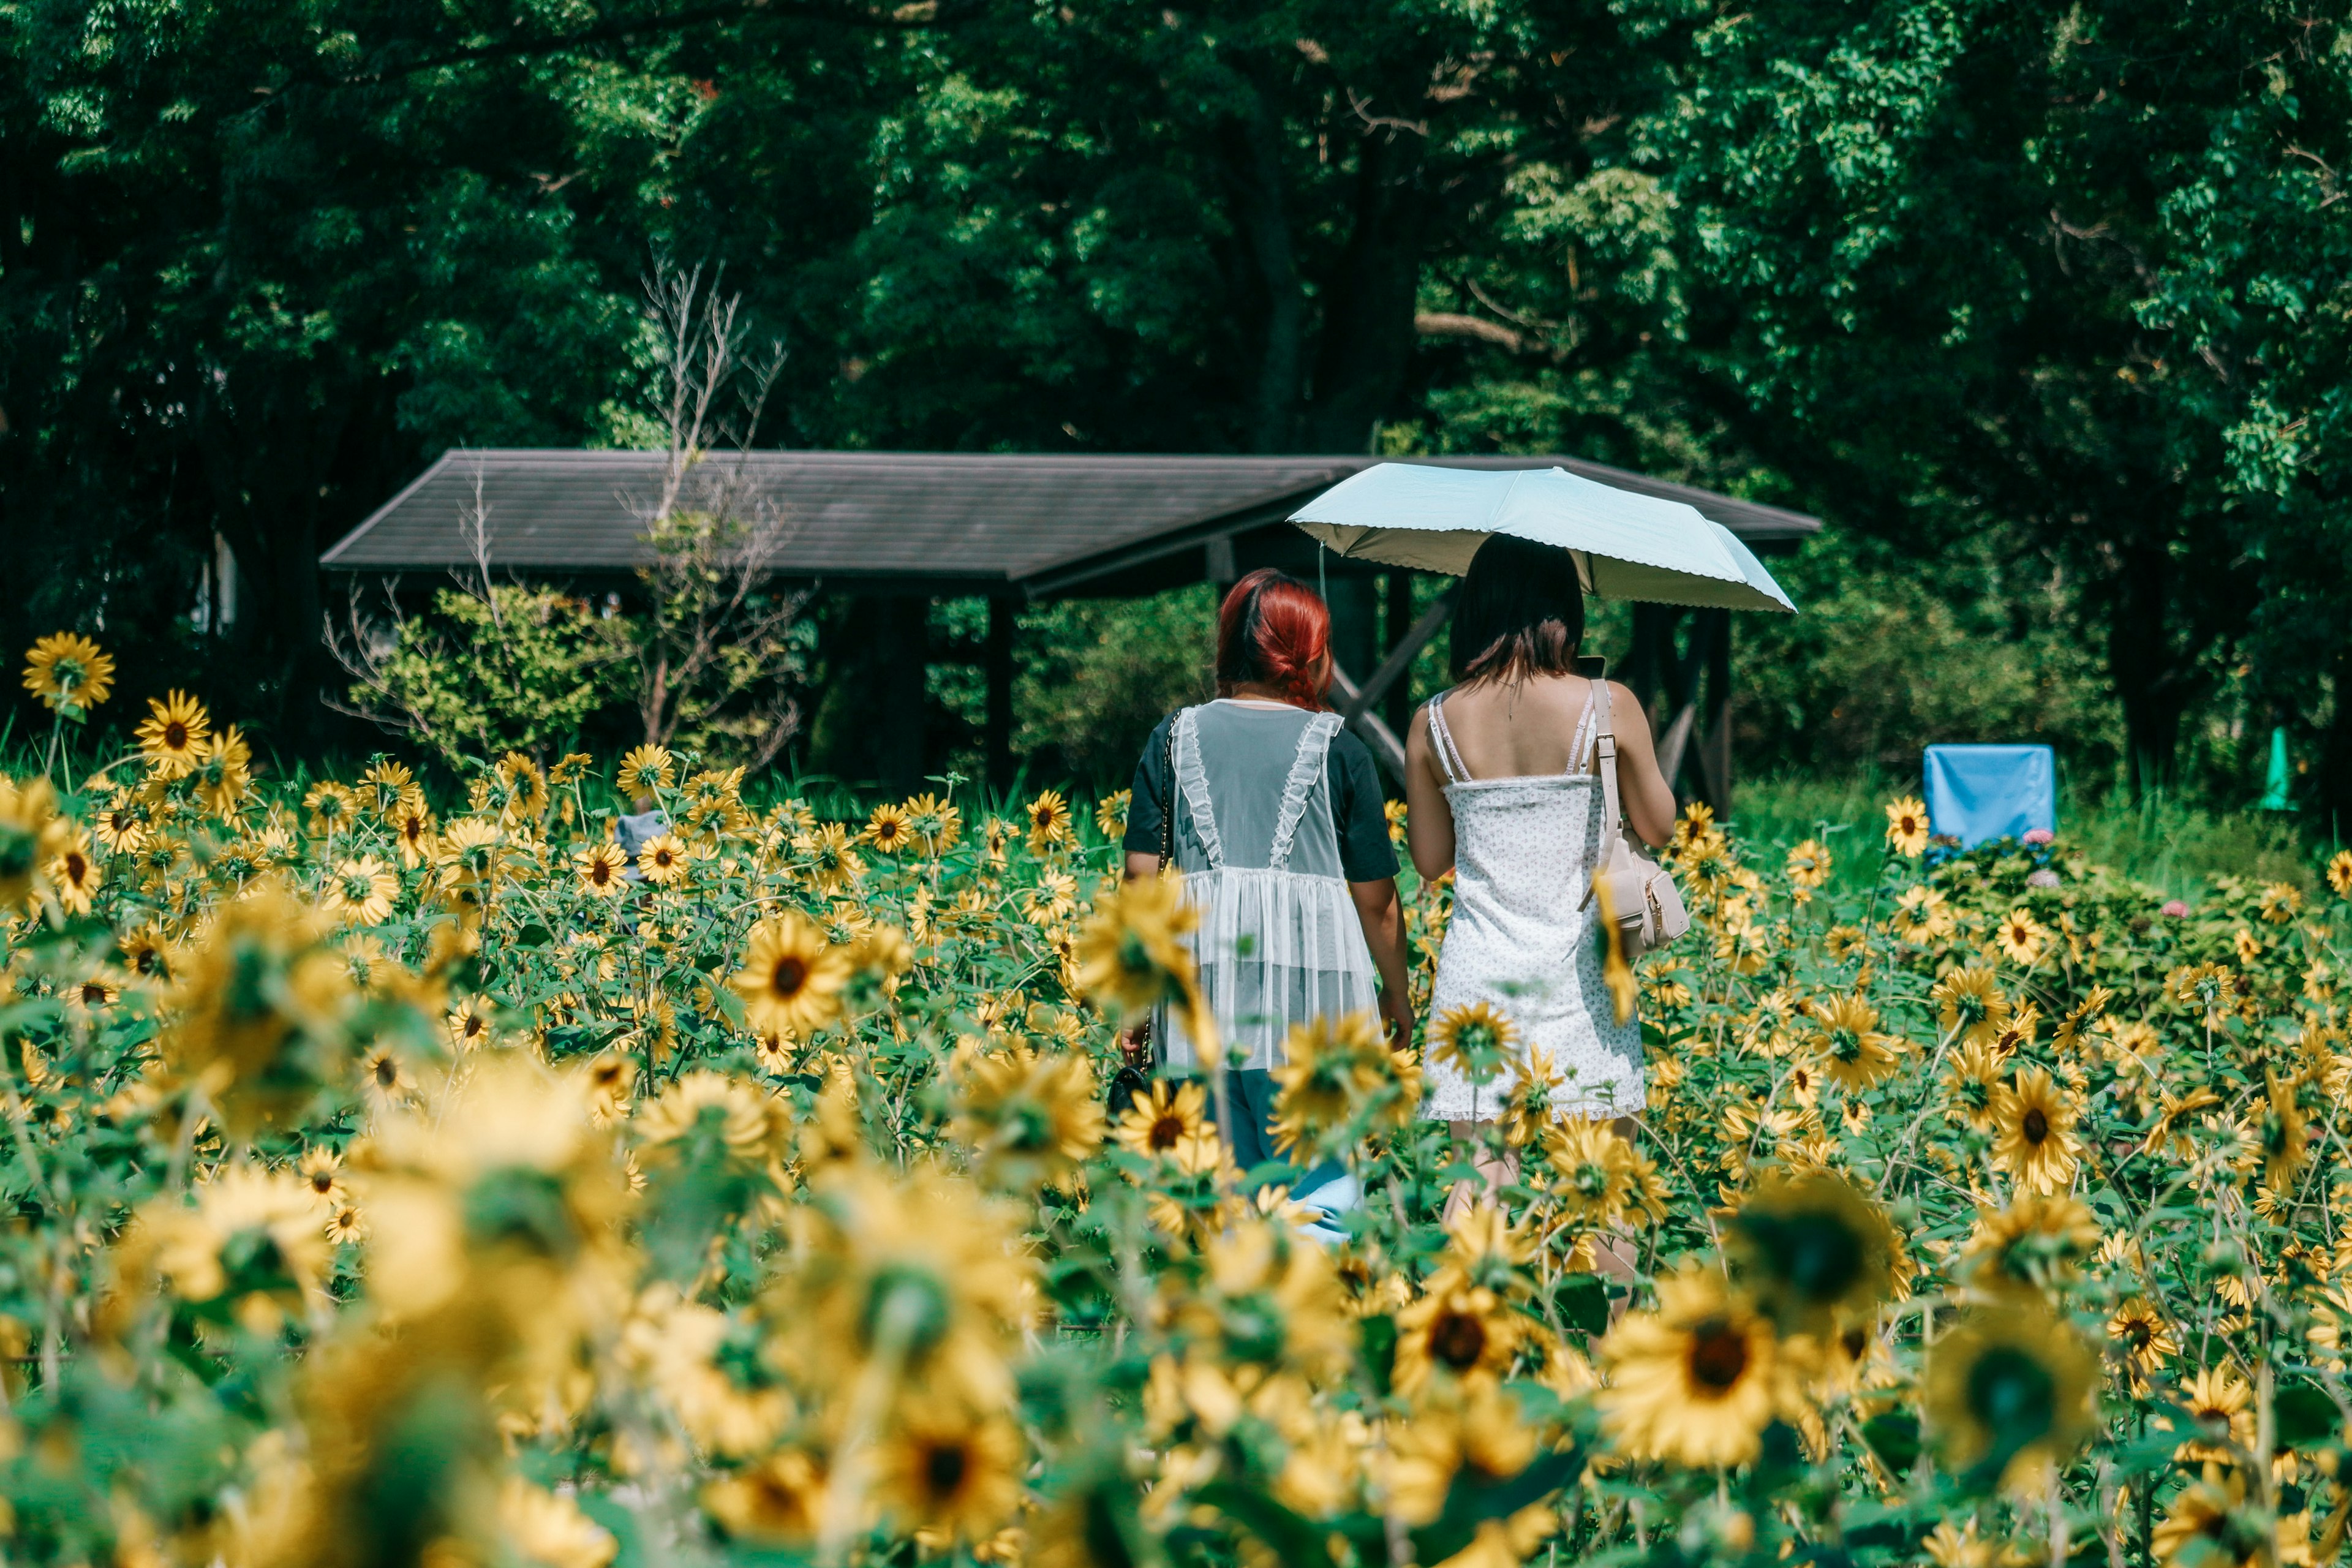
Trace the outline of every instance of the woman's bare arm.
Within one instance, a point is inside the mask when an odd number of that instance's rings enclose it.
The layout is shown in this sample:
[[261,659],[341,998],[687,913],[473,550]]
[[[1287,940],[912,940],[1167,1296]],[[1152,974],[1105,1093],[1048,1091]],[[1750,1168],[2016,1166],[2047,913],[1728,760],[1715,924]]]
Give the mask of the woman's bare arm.
[[1653,847],[1663,846],[1672,836],[1678,810],[1671,788],[1660,770],[1645,710],[1629,689],[1616,681],[1609,682],[1612,724],[1617,739],[1619,786],[1622,805],[1628,823],[1643,840]]
[[1348,886],[1381,984],[1381,1012],[1392,1026],[1395,1044],[1403,1045],[1411,1041],[1413,1025],[1407,975],[1406,952],[1402,908],[1393,877],[1369,881],[1351,881]]
[[1408,727],[1405,775],[1408,806],[1407,835],[1409,850],[1414,867],[1424,879],[1433,880],[1453,868],[1455,852],[1454,828],[1437,763],[1424,708],[1415,712]]

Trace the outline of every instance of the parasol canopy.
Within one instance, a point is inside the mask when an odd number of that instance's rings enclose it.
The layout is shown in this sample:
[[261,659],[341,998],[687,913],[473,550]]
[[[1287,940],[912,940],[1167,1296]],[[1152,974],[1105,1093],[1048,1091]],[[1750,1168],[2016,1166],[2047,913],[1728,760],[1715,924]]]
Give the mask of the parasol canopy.
[[1602,597],[1694,606],[1794,611],[1792,602],[1750,550],[1727,530],[1686,504],[1620,489],[1560,469],[1481,470],[1386,462],[1366,469],[1318,496],[1288,519],[1326,546],[1350,558],[1461,575],[1485,540],[1498,532],[1564,549],[1574,557],[1586,591]]

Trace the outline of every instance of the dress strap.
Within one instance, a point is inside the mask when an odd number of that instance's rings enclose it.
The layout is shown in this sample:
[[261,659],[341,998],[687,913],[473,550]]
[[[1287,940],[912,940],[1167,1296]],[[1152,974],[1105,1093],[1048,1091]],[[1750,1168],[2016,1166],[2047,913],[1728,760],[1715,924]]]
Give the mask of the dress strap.
[[1461,757],[1443,714],[1443,702],[1447,693],[1440,692],[1432,698],[1426,709],[1431,733],[1441,767],[1449,784],[1470,783],[1469,771]]
[[1309,793],[1325,770],[1330,742],[1342,725],[1339,715],[1327,712],[1313,715],[1303,731],[1286,783],[1269,858],[1270,868],[1285,869],[1296,832],[1304,814]]
[[1188,708],[1179,710],[1172,731],[1174,768],[1177,782],[1211,868],[1222,868],[1224,862],[1197,732],[1197,709]]

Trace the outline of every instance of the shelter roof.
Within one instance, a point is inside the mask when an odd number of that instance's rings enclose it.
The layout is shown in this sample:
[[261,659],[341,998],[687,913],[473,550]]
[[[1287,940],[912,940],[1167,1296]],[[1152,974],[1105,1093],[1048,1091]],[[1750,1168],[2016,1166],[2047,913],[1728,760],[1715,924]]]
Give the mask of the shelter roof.
[[[707,458],[708,464],[742,465],[730,481],[773,520],[771,552],[780,575],[872,580],[971,592],[1079,593],[1150,577],[1150,562],[1275,525],[1305,500],[1382,458],[1367,456],[1108,456],[837,451],[760,451]],[[376,574],[470,565],[477,557],[467,521],[479,502],[480,543],[491,567],[565,574],[627,574],[647,558],[643,535],[665,476],[661,452],[552,449],[453,449],[321,555],[327,569]],[[1415,459],[1454,466],[1564,468],[1622,488],[1689,503],[1756,545],[1795,540],[1820,529],[1811,517],[1561,456]]]

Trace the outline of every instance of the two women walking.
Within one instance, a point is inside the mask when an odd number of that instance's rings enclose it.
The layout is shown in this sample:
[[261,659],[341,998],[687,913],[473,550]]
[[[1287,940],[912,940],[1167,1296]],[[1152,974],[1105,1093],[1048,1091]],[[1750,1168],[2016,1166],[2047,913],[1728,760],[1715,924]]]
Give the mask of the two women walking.
[[[1581,585],[1567,553],[1498,535],[1482,546],[1463,583],[1453,626],[1452,687],[1415,716],[1407,745],[1408,845],[1424,879],[1454,872],[1454,905],[1432,994],[1432,1018],[1481,1002],[1509,1021],[1518,1053],[1540,1052],[1565,1080],[1552,1100],[1554,1116],[1604,1119],[1633,1114],[1643,1102],[1638,1028],[1617,1019],[1603,976],[1590,884],[1605,826],[1594,739],[1613,731],[1625,818],[1643,841],[1664,844],[1675,816],[1641,707],[1622,686],[1588,678],[1576,668],[1583,625]],[[1400,1045],[1413,1037],[1402,921],[1381,785],[1370,752],[1329,712],[1329,612],[1308,588],[1276,572],[1258,572],[1235,585],[1220,611],[1216,700],[1176,712],[1154,732],[1137,771],[1126,843],[1129,875],[1152,875],[1167,847],[1202,917],[1192,941],[1202,984],[1234,1064],[1226,1138],[1244,1170],[1273,1158],[1271,1078],[1291,1026],[1376,1007]],[[1499,1090],[1430,1061],[1422,1112],[1470,1137],[1499,1110]],[[1201,1071],[1192,1043],[1171,1026],[1153,1044],[1162,1071]]]

